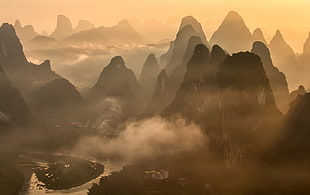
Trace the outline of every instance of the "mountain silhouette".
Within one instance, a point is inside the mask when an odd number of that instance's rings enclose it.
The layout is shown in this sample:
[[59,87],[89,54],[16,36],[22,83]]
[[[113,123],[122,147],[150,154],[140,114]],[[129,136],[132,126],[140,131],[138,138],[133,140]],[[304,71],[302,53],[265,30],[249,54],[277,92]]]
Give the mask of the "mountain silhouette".
[[139,90],[139,85],[135,75],[132,70],[127,68],[123,59],[121,56],[115,56],[117,57],[112,58],[111,62],[104,68],[99,77],[98,80],[93,88],[92,87],[91,93],[97,94],[101,96],[101,97],[108,96],[134,97],[136,94],[137,90]]
[[183,59],[182,63],[175,67],[170,76],[171,89],[170,89],[172,94],[175,94],[180,87],[182,82],[184,78],[185,73],[187,68],[187,65],[191,58],[194,52],[195,47],[200,44],[204,44],[203,43],[200,37],[196,36],[192,36],[189,40],[187,45],[185,53]]
[[252,34],[252,38],[254,42],[259,41],[265,44],[266,46],[267,44],[267,42],[264,37],[262,30],[260,28],[256,28],[253,32]]
[[164,68],[159,74],[157,78],[157,82],[155,91],[150,103],[147,107],[146,110],[146,114],[153,115],[160,114],[164,108],[166,108],[170,102],[173,97],[173,94],[171,94],[171,90],[170,81]]
[[304,87],[305,86],[300,85],[302,86],[297,87],[299,88],[295,90],[290,93],[290,97],[288,98],[290,98],[290,102],[294,101],[298,96],[301,96],[307,93],[307,92]]
[[285,115],[285,119],[283,133],[276,145],[274,151],[273,156],[276,161],[283,162],[289,162],[290,164],[294,164],[299,167],[304,165],[309,164],[310,154],[309,140],[310,136],[309,128],[310,126],[309,118],[308,117],[310,113],[310,93],[306,93],[303,95],[299,95],[290,105],[289,112]]
[[113,46],[123,44],[137,44],[148,43],[149,41],[147,38],[140,34],[131,26],[127,20],[121,20],[116,26],[108,27],[103,27],[103,26],[96,28],[83,31],[74,34],[66,38],[66,41],[73,43],[80,43],[78,44],[85,43],[100,44],[108,46]]
[[252,42],[252,35],[249,30],[241,16],[236,12],[234,11],[230,11],[223,21],[219,28],[215,31],[210,40],[210,45],[214,45],[217,44],[226,50],[231,53],[233,53],[241,51],[246,51],[250,49]]
[[95,28],[95,25],[90,22],[87,20],[79,20],[77,27],[74,29],[74,32],[80,32],[82,31],[91,29]]
[[310,31],[307,39],[304,44],[303,48],[303,52],[299,59],[302,65],[307,66],[309,65],[310,57]]
[[163,116],[173,116],[174,114],[178,114],[187,119],[192,120],[199,124],[204,130],[209,131],[219,129],[220,120],[220,116],[218,100],[218,83],[216,76],[220,65],[225,59],[227,57],[225,52],[217,45],[213,46],[211,54],[206,46],[202,44],[197,44],[194,49],[193,54],[186,66],[186,71],[175,95],[174,98],[163,112]]
[[252,51],[254,53],[260,57],[262,61],[264,69],[268,78],[275,98],[278,108],[284,113],[286,113],[288,109],[289,99],[289,94],[288,83],[287,83],[285,75],[276,68],[273,64],[269,50],[265,44],[261,42],[258,41],[253,44]]
[[[265,138],[266,132],[272,134],[272,129],[277,125],[281,117],[281,114],[276,105],[272,90],[261,60],[259,56],[249,52],[242,52],[228,56],[222,48],[216,45],[212,48],[211,55],[206,45],[200,44],[196,46],[192,56],[188,64],[184,78],[172,102],[166,107],[162,113],[163,116],[168,117],[176,115],[180,115],[190,121],[196,121],[209,136],[209,145],[211,150],[220,156],[224,158],[229,166],[236,169],[249,161],[253,160],[249,154],[254,153],[252,148],[261,147],[268,147],[261,142]],[[243,122],[238,122],[241,118]]]
[[[217,105],[217,84],[216,75],[219,68],[219,64],[223,62],[226,57],[225,52],[217,45],[213,46],[212,50],[210,55],[209,49],[203,44],[195,45],[194,50],[192,56],[187,64],[181,83],[177,87],[178,91],[177,92],[174,99],[164,112],[166,114],[171,114],[178,113],[183,115],[184,117],[193,119],[199,124],[203,125],[209,113],[213,115],[219,110],[213,107]],[[190,43],[188,47],[191,47]]]
[[81,112],[82,98],[80,94],[74,86],[66,79],[60,78],[61,79],[56,79],[48,83],[41,87],[37,90],[33,92],[29,102],[29,105],[36,119],[42,121],[53,124],[54,123],[61,124],[61,121],[72,121],[77,114],[78,116]]
[[179,31],[183,29],[185,26],[190,25],[194,28],[194,29],[199,35],[199,36],[205,45],[206,43],[207,45],[207,41],[204,31],[203,31],[201,23],[200,23],[192,16],[187,16],[183,18],[182,17],[181,25],[180,23]]
[[29,41],[34,38],[34,37],[38,35],[37,31],[36,33],[33,26],[31,25],[27,25],[23,27],[22,26],[19,20],[16,20],[14,26],[15,29],[18,36],[21,40],[22,41],[24,42]]
[[224,62],[220,66],[217,76],[219,88],[219,102],[222,119],[221,131],[223,135],[223,145],[224,157],[231,168],[239,169],[241,165],[253,160],[253,154],[257,152],[256,149],[267,147],[269,137],[272,137],[273,132],[277,127],[278,121],[281,115],[276,105],[271,87],[268,79],[263,67],[260,57],[250,52],[240,52],[226,58]]
[[56,27],[54,31],[50,36],[58,40],[61,40],[73,34],[74,32],[74,28],[73,30],[72,24],[69,18],[63,15],[58,15],[57,18],[57,23]]
[[310,31],[307,39],[304,45],[303,50],[303,55],[310,55]]
[[[13,84],[25,97],[29,97],[30,94],[35,90],[49,82],[57,78],[61,77],[50,69],[50,62],[46,60],[44,68],[40,67],[40,65],[36,65],[28,62],[23,51],[23,47],[18,38],[12,25],[5,23],[0,27],[0,42],[1,46],[0,55],[0,65],[3,69],[6,74]],[[48,62],[48,67],[46,64]]]
[[153,95],[154,92],[156,87],[156,83],[157,77],[160,71],[160,68],[157,60],[154,54],[149,54],[143,66],[139,81],[144,90],[146,90],[148,94],[150,94],[149,96]]
[[8,76],[16,74],[20,72],[22,72],[26,71],[28,63],[24,54],[22,45],[19,40],[15,32],[14,27],[6,23],[4,23],[0,28],[0,38],[1,46],[0,61],[1,65],[5,72],[7,72]]
[[48,107],[52,108],[59,109],[66,106],[73,105],[81,101],[82,100],[81,96],[74,86],[67,80],[62,78],[60,79],[56,79],[48,83],[40,88],[35,92],[34,93],[32,97],[31,102],[42,111]]
[[36,49],[47,48],[56,47],[59,42],[55,39],[51,37],[46,36],[38,35],[31,40],[25,44],[26,48]]
[[295,54],[293,50],[287,43],[284,39],[283,36],[279,30],[277,30],[275,35],[274,36],[271,40],[269,44],[270,49],[272,57],[276,65],[280,67],[282,69],[286,69],[290,66],[292,66],[296,63],[295,58]]
[[118,100],[122,109],[122,115],[125,117],[133,114],[139,112],[144,105],[144,95],[141,87],[139,84],[133,71],[125,66],[125,62],[121,56],[117,56],[112,58],[110,63],[104,68],[99,77],[96,83],[92,89],[87,93],[86,97],[90,102],[94,103],[102,101],[107,98],[113,98]]
[[290,87],[296,87],[300,85],[300,81],[301,77],[299,78],[296,77],[297,74],[300,74],[297,67],[296,68],[297,63],[295,54],[293,50],[287,43],[284,39],[283,36],[279,30],[277,30],[276,33],[269,43],[270,52],[274,63],[279,69],[285,73],[289,84],[290,84]]
[[131,25],[140,33],[157,42],[157,41],[161,41],[166,39],[170,40],[173,39],[174,33],[177,29],[178,27],[178,23],[174,21],[168,21],[163,23],[155,19],[152,19],[146,20],[142,22],[138,19],[136,18],[132,18],[128,20]]
[[[200,44],[196,46],[192,56],[188,63],[186,72],[184,78],[180,87],[174,99],[170,105],[163,111],[165,116],[167,114],[169,115],[177,113],[187,118],[190,118],[197,122],[201,125],[200,117],[207,119],[203,113],[204,111],[208,110],[208,100],[207,98],[212,96],[214,92],[210,89],[215,85],[215,79],[216,71],[210,64],[210,53],[208,48],[204,44]],[[206,95],[210,93],[210,96]]]
[[195,19],[191,16],[186,16],[188,17],[183,18],[181,22],[180,27],[175,39],[171,44],[169,49],[165,55],[164,54],[164,59],[161,59],[161,61],[165,67],[165,68],[167,72],[169,76],[173,70],[179,65],[183,62],[183,61],[188,43],[191,37],[195,36],[200,38],[202,42],[203,43],[207,45],[209,45],[208,44],[200,23]]
[[10,81],[6,76],[3,70],[0,65],[0,120],[0,129],[7,126],[8,125],[25,125],[25,123],[29,122],[30,117],[30,113],[27,105],[24,99],[21,94],[17,89],[13,87]]

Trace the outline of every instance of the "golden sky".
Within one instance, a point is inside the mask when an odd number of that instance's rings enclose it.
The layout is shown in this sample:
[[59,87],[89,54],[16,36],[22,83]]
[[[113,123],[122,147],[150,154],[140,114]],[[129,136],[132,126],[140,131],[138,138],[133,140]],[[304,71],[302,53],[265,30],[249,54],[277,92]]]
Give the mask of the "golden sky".
[[79,19],[87,19],[96,24],[108,26],[112,25],[124,18],[137,18],[144,20],[153,18],[163,22],[172,17],[180,18],[187,15],[192,15],[198,19],[203,25],[209,39],[212,32],[216,29],[227,13],[231,10],[237,11],[244,19],[251,31],[259,26],[264,32],[267,40],[270,40],[276,30],[280,29],[286,40],[297,52],[301,52],[303,44],[308,36],[310,29],[310,0],[0,0],[0,10],[1,16],[0,21],[14,23],[15,19],[19,18],[23,24],[33,24],[38,33],[44,30],[52,31],[56,23],[56,16],[60,13],[69,17],[75,26]]

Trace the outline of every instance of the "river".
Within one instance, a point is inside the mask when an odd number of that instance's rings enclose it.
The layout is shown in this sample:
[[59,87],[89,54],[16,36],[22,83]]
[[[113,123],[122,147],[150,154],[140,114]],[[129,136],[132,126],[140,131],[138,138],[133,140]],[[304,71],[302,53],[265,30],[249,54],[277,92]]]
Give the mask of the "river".
[[[22,171],[26,179],[25,180],[22,188],[19,194],[20,195],[45,195],[49,194],[56,195],[87,195],[88,189],[91,188],[94,183],[98,184],[100,180],[101,177],[109,175],[111,172],[115,171],[120,170],[121,166],[116,163],[112,163],[109,161],[104,161],[99,163],[105,166],[104,171],[101,175],[94,179],[80,186],[65,190],[50,190],[43,187],[41,186],[45,185],[39,181],[35,174],[33,170],[34,167],[30,165],[21,165],[23,170],[24,171]],[[41,163],[40,166],[46,166],[45,164]]]

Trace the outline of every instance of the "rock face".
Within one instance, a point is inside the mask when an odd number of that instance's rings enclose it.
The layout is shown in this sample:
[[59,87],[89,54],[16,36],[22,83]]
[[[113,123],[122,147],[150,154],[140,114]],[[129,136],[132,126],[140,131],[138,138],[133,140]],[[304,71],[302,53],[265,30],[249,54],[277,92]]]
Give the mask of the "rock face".
[[210,45],[214,45],[217,44],[226,50],[231,53],[233,53],[241,51],[246,51],[250,49],[252,42],[252,36],[249,30],[244,22],[242,18],[237,12],[231,11],[227,15],[222,23],[216,31],[215,31],[210,40]]
[[143,96],[141,91],[141,87],[138,82],[135,75],[132,70],[127,68],[124,61],[122,57],[118,56],[112,58],[111,62],[104,68],[99,77],[95,85],[89,92],[87,95],[87,100],[94,102],[99,102],[106,98],[113,98],[118,99],[121,104],[122,110],[124,115],[132,114],[138,111],[141,106],[143,106]]
[[23,48],[15,32],[14,27],[6,23],[4,23],[0,28],[0,41],[1,45],[0,56],[0,62],[2,67],[9,77],[12,75],[13,76],[16,74],[22,73],[26,71],[27,69],[27,65],[28,63],[25,56],[23,52]]
[[210,146],[211,150],[226,160],[228,166],[237,170],[252,160],[257,153],[258,148],[267,147],[262,140],[266,139],[266,134],[272,134],[272,129],[276,126],[281,114],[276,105],[271,87],[259,56],[248,52],[243,52],[229,56],[218,46],[214,46],[210,54],[208,48],[201,44],[196,46],[194,53],[188,64],[184,79],[174,99],[161,114],[167,117],[177,114],[182,116],[199,124],[209,136]]
[[310,135],[310,123],[309,119],[310,109],[310,93],[305,94],[297,97],[297,99],[292,102],[290,106],[289,110],[285,117],[284,131],[282,131],[284,134],[277,144],[275,153],[276,152],[277,156],[276,157],[279,161],[283,161],[297,164],[297,166],[303,166],[309,163],[310,155],[309,157],[310,151],[310,145],[309,141]]
[[219,66],[222,62],[224,62],[225,59],[228,55],[220,46],[216,45],[215,44],[212,48],[211,53],[211,58],[210,63],[216,65],[218,68]]
[[222,114],[222,124],[221,131],[223,134],[224,152],[224,156],[229,166],[237,169],[239,165],[245,163],[250,160],[259,149],[263,147],[261,144],[267,142],[266,139],[267,135],[271,135],[278,117],[281,116],[274,99],[271,87],[259,56],[248,52],[241,52],[225,59],[225,62],[221,64],[217,77],[219,88],[219,99],[220,111]]
[[62,122],[71,123],[71,121],[74,121],[76,116],[82,116],[83,111],[81,110],[82,102],[82,97],[74,86],[66,79],[60,78],[61,79],[56,79],[52,81],[41,87],[33,93],[30,99],[29,104],[30,107],[33,112],[34,117],[41,121],[55,125],[55,124],[61,124]]
[[79,20],[77,27],[73,30],[76,32],[80,32],[86,30],[92,29],[95,28],[95,25],[90,22],[87,20]]
[[173,70],[179,65],[183,62],[188,44],[191,37],[195,36],[200,38],[200,39],[204,44],[208,45],[208,44],[200,23],[195,19],[191,16],[186,16],[188,17],[183,18],[178,32],[176,36],[176,39],[172,42],[168,51],[165,56],[165,60],[160,60],[164,62],[163,63],[168,74],[169,76]]
[[307,93],[307,92],[304,87],[304,85],[303,87],[302,85],[298,87],[298,89],[291,92],[289,98],[290,102],[295,101],[298,96],[302,96]]
[[261,58],[263,65],[265,71],[270,83],[276,102],[279,109],[284,113],[286,113],[288,109],[289,99],[289,94],[288,83],[287,83],[285,75],[276,68],[273,64],[269,50],[264,43],[260,42],[255,42],[252,48],[252,52],[259,56]]
[[192,56],[187,65],[185,74],[176,94],[171,102],[162,113],[165,116],[170,116],[177,114],[189,120],[192,120],[199,124],[208,134],[211,137],[210,141],[212,150],[219,150],[215,145],[219,146],[218,140],[220,136],[218,133],[220,126],[221,113],[219,107],[219,94],[217,77],[216,76],[220,65],[227,56],[223,49],[216,45],[212,48],[211,54],[206,46],[202,44],[198,44],[195,48]]
[[175,67],[170,76],[171,90],[170,88],[172,94],[176,94],[177,90],[179,89],[184,78],[185,73],[187,69],[187,65],[191,58],[194,52],[195,47],[200,44],[203,44],[201,39],[197,36],[193,36],[189,39],[182,63]]
[[43,86],[34,93],[31,100],[32,104],[36,107],[42,111],[48,108],[60,109],[61,108],[69,106],[73,106],[80,102],[82,100],[81,96],[74,86],[67,80],[65,79],[56,79],[52,81]]
[[15,29],[18,36],[21,40],[21,41],[25,42],[29,41],[34,38],[34,37],[38,35],[37,31],[36,33],[33,26],[31,25],[27,25],[23,27],[22,26],[19,20],[16,20],[14,26]]
[[[166,96],[165,101],[167,101],[166,103],[162,101],[163,105],[167,105],[176,100],[175,97],[179,92],[178,90],[181,88],[185,80],[188,70],[189,63],[193,63],[193,59],[192,58],[195,51],[196,46],[201,45],[203,45],[201,40],[198,36],[195,36],[191,37],[188,43],[186,51],[184,57],[183,62],[174,69],[169,78],[169,84],[165,91],[169,92],[169,96]],[[217,70],[218,70],[219,64],[223,62],[226,56],[227,56],[223,49],[221,48],[217,45],[215,45],[212,49],[210,59],[205,62],[208,66],[208,71],[210,71],[213,76],[214,78]],[[176,102],[176,107],[181,106],[182,108],[181,104],[179,105],[178,106]],[[172,114],[175,111],[171,111]],[[208,54],[210,55],[208,50]],[[166,112],[169,113],[170,111]]]
[[171,86],[170,81],[164,68],[159,74],[157,78],[157,85],[154,94],[150,103],[146,110],[147,110],[146,113],[152,115],[156,114],[160,114],[160,113],[163,109],[167,107],[173,97],[172,93],[171,95],[170,84]]
[[100,75],[98,80],[92,90],[94,93],[98,93],[104,96],[114,96],[131,97],[135,96],[135,92],[139,89],[139,85],[134,74],[132,70],[127,68],[124,61],[122,57],[118,56],[112,58],[111,62],[104,69]]
[[193,120],[201,125],[203,120],[207,120],[206,117],[206,111],[210,111],[210,115],[212,112],[208,106],[213,105],[208,101],[212,101],[208,98],[213,96],[215,92],[216,94],[216,89],[213,88],[216,87],[216,69],[210,63],[210,53],[208,48],[204,44],[200,44],[196,46],[192,56],[187,66],[187,70],[185,74],[184,79],[174,99],[170,105],[163,111],[164,115],[170,115],[176,113],[180,114],[184,117],[193,119]]
[[61,77],[56,74],[50,69],[50,65],[46,66],[47,62],[49,65],[49,61],[46,62],[44,68],[34,64],[28,62],[24,54],[22,45],[19,40],[15,32],[14,28],[10,25],[5,23],[0,28],[0,65],[8,77],[24,96],[27,97],[35,90],[44,85],[48,82],[55,79]]
[[28,122],[29,122],[30,116],[29,110],[24,99],[23,98],[21,94],[16,88],[12,87],[11,83],[0,66],[0,130],[8,125],[23,125]]
[[155,89],[156,87],[156,83],[157,77],[160,71],[160,68],[157,60],[154,54],[150,54],[147,58],[143,66],[142,71],[140,77],[140,85],[144,88],[142,89],[146,90],[148,95],[154,94]]
[[150,42],[147,38],[140,34],[131,26],[127,20],[121,20],[116,26],[108,27],[103,27],[103,26],[93,29],[91,29],[79,32],[72,35],[66,38],[66,41],[73,43],[86,43],[99,44],[107,46],[112,46],[124,44],[144,44]]
[[267,44],[267,43],[264,37],[263,33],[260,28],[258,28],[254,30],[252,34],[252,38],[254,42],[259,41],[265,44],[266,46]]
[[54,31],[50,36],[58,40],[61,40],[73,34],[74,32],[74,30],[71,23],[70,19],[63,15],[58,15],[57,18],[57,23],[56,27]]

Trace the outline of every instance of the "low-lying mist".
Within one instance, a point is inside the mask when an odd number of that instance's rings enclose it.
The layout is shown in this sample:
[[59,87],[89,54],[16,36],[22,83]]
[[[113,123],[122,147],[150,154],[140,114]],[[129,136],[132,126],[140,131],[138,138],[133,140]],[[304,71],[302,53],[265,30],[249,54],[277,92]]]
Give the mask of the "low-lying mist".
[[205,134],[204,135],[198,125],[191,123],[187,124],[184,119],[178,119],[174,121],[168,121],[160,117],[156,117],[133,122],[129,122],[121,132],[118,137],[111,139],[105,137],[95,136],[88,136],[80,138],[77,143],[70,152],[74,154],[89,158],[99,157],[109,158],[122,161],[126,163],[133,163],[141,160],[145,160],[155,158],[162,156],[178,154],[183,152],[187,152],[198,148],[204,145],[208,140]]
[[168,44],[158,45],[146,45],[126,46],[126,45],[114,47],[104,47],[104,46],[88,44],[88,45],[77,46],[63,45],[61,47],[53,48],[40,48],[40,49],[28,47],[25,48],[25,53],[28,59],[32,62],[38,64],[42,63],[44,60],[49,59],[51,60],[52,69],[58,74],[69,80],[80,89],[86,89],[84,88],[92,87],[102,70],[109,62],[111,58],[117,55],[123,56],[126,61],[126,66],[134,71],[138,79],[142,68],[142,66],[146,58],[150,53],[154,53],[159,58],[162,53],[167,50]]

